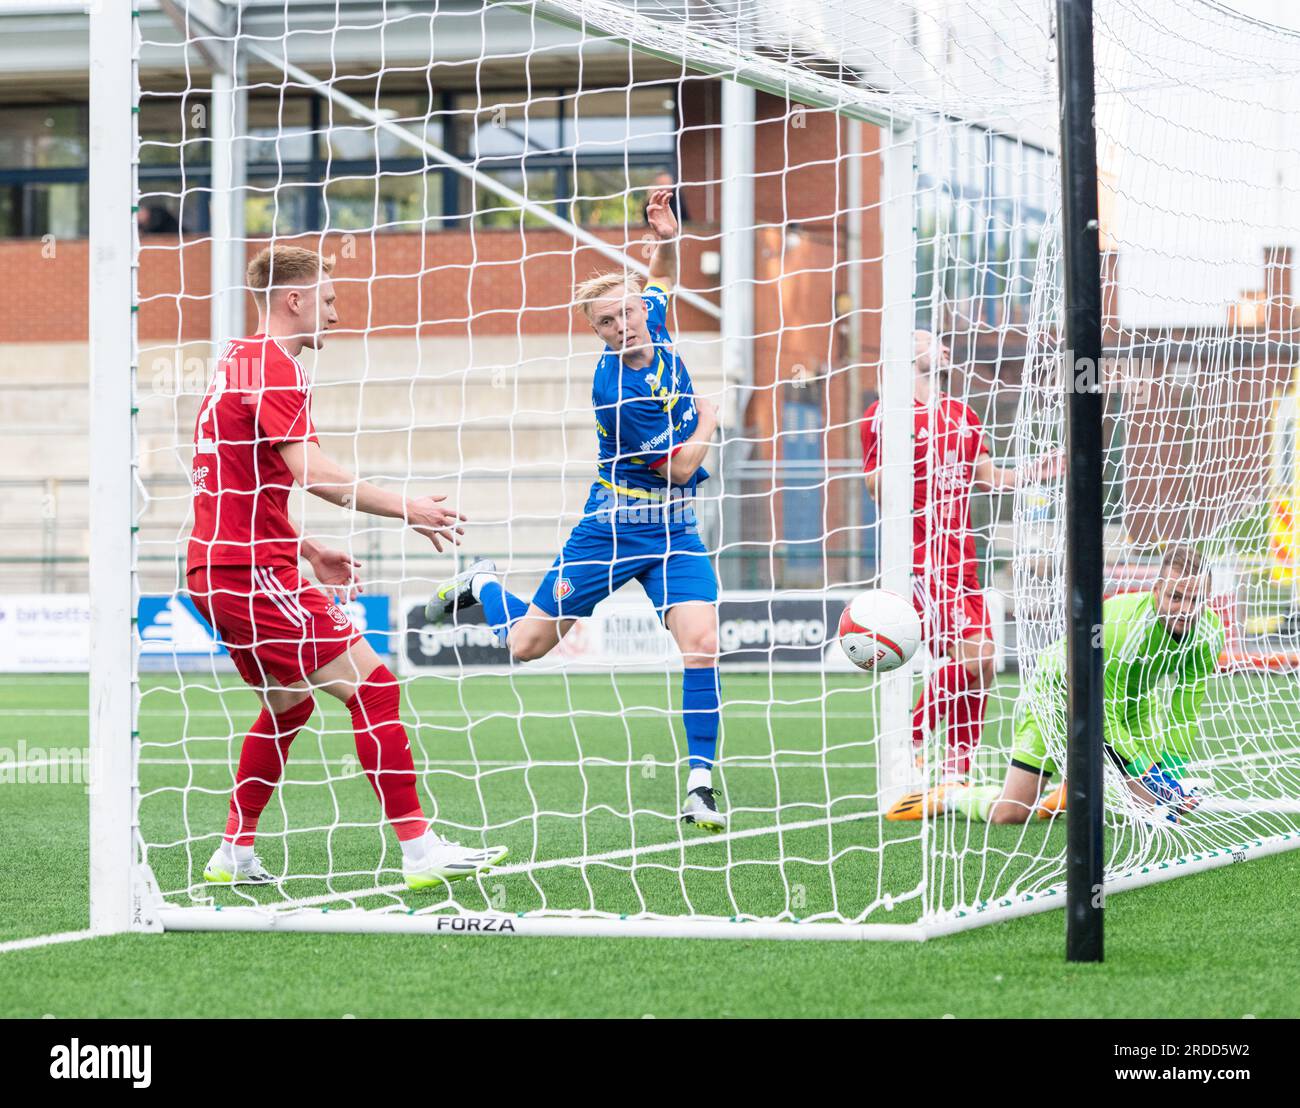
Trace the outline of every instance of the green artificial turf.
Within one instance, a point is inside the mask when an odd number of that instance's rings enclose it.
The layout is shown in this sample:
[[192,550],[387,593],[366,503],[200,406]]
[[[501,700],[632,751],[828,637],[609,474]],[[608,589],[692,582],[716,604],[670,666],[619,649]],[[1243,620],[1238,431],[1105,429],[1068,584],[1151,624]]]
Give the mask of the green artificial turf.
[[[1300,1013],[1295,984],[1300,857],[1287,854],[1126,893],[1108,901],[1106,964],[1068,967],[1063,958],[1063,913],[1050,912],[919,944],[577,938],[183,933],[117,936],[0,954],[0,1015],[17,1016],[765,1015],[974,1016],[1280,1016]],[[872,923],[909,922],[920,912],[923,872],[929,896],[946,904],[994,899],[1059,878],[1063,825],[996,828],[937,820],[925,861],[919,824],[886,824],[875,811],[872,700],[864,683],[849,677],[727,675],[724,783],[734,831],[759,833],[721,841],[701,839],[678,823],[683,742],[675,713],[676,681],[636,676],[575,678],[481,675],[457,683],[424,677],[408,685],[405,708],[426,805],[452,837],[510,845],[509,868],[456,891],[461,907],[523,913],[544,909],[815,919],[835,914]],[[258,852],[286,879],[279,890],[256,889],[255,900],[428,909],[441,898],[386,890],[398,879],[399,851],[356,764],[346,713],[327,705],[295,743],[285,782],[263,819]],[[199,874],[223,825],[234,759],[256,702],[229,677],[143,677],[141,819],[153,870],[172,903],[249,904],[253,895],[203,885]],[[86,927],[87,789],[64,765],[56,783],[29,769],[0,783],[0,941]],[[10,763],[86,745],[84,678],[0,678],[1,746]],[[1003,685],[991,707],[986,744],[990,767],[1008,741],[1007,710],[1015,686]]]

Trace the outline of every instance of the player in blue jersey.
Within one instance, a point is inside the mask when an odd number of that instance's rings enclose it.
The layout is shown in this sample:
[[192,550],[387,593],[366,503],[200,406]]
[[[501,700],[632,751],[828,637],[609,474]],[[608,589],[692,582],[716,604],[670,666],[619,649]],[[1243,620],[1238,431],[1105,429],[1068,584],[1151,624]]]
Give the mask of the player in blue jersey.
[[669,296],[676,267],[677,221],[671,209],[671,189],[653,192],[645,216],[657,239],[647,285],[627,273],[608,273],[579,284],[574,299],[606,347],[596,367],[592,393],[599,458],[597,475],[580,520],[529,603],[503,588],[494,562],[484,559],[439,585],[426,613],[438,623],[478,603],[517,661],[536,660],[550,651],[579,618],[590,615],[597,603],[633,578],[639,581],[683,655],[683,714],[689,760],[683,821],[711,832],[724,831],[727,817],[719,811],[712,779],[720,720],[720,690],[717,666],[717,580],[709,554],[699,536],[693,505],[694,489],[709,476],[702,466],[718,423],[715,407],[697,395],[666,324]]

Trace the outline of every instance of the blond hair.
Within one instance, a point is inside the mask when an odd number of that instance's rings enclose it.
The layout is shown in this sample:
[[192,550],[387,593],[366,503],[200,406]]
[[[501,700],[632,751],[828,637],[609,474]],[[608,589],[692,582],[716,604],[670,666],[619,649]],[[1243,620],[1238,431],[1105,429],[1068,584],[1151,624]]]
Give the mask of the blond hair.
[[592,306],[594,302],[606,296],[613,288],[624,286],[632,293],[640,295],[642,291],[641,279],[632,273],[612,271],[595,275],[577,285],[574,291],[574,302],[582,311],[589,323],[592,321]]
[[263,249],[249,263],[246,273],[247,284],[256,299],[263,303],[271,289],[289,286],[301,286],[332,270],[335,260],[333,255],[326,256],[302,247],[277,244]]
[[1178,577],[1195,577],[1200,578],[1206,576],[1207,569],[1202,555],[1194,546],[1184,543],[1177,543],[1169,546],[1163,554],[1160,569],[1161,575],[1170,579]]

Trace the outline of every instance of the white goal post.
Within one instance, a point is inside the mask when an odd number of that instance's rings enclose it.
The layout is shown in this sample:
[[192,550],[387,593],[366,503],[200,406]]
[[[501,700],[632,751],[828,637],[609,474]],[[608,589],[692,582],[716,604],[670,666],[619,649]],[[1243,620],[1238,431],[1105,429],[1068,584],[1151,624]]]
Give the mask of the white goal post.
[[90,532],[92,575],[89,738],[92,769],[90,799],[90,923],[92,930],[108,933],[154,923],[151,900],[141,883],[136,825],[137,700],[134,627],[136,502],[134,488],[136,335],[134,207],[137,193],[134,168],[136,27],[130,11],[102,4],[90,20],[90,170],[96,201],[90,206],[91,270],[89,287],[91,408],[90,451],[93,460],[90,499]]
[[[888,677],[852,671],[832,640],[843,598],[871,586],[910,596],[943,567],[913,567],[914,496],[949,498],[953,459],[931,454],[919,489],[914,465],[943,393],[966,405],[999,472],[1026,474],[1062,446],[1064,397],[1052,4],[872,0],[707,5],[581,0],[310,5],[291,0],[164,0],[90,6],[91,929],[246,930],[921,940],[1063,904],[1065,816],[1006,827],[948,813],[900,823],[885,817],[897,799],[940,780],[957,717],[913,711],[949,663],[937,643]],[[589,384],[600,344],[575,314],[569,289],[596,268],[649,274],[640,208],[666,173],[682,215],[670,328],[696,383],[725,413],[697,510],[721,584],[721,783],[732,824],[709,839],[678,822],[687,754],[675,691],[681,660],[636,587],[613,595],[550,659],[518,664],[477,623],[457,638],[419,622],[431,585],[464,563],[419,549],[395,527],[292,499],[301,526],[362,558],[398,676],[422,800],[453,838],[509,841],[511,856],[492,873],[432,896],[408,893],[337,709],[324,704],[295,744],[258,841],[281,880],[265,891],[203,884],[254,703],[216,642],[187,658],[181,646],[192,420],[216,352],[247,323],[243,264],[262,245],[283,240],[338,254],[341,328],[307,366],[324,443],[358,473],[420,495],[441,491],[474,515],[466,552],[493,554],[525,601],[574,523],[595,472]],[[1205,2],[1101,0],[1096,35],[1107,408],[1105,572],[1111,595],[1156,589],[1165,550],[1188,544],[1205,556],[1213,616],[1226,628],[1214,675],[1196,689],[1196,729],[1176,758],[1201,803],[1178,823],[1132,800],[1121,770],[1107,766],[1107,891],[1119,891],[1300,846],[1300,483],[1292,374],[1300,349],[1291,283],[1300,224],[1285,199],[1300,183],[1287,128],[1300,122],[1298,37]],[[1056,474],[975,492],[969,523],[975,591],[1006,616],[968,776],[974,789],[1000,784],[1023,739],[1024,712],[1052,713],[1038,668],[1065,631],[1063,483]],[[1177,666],[1145,683],[1130,715],[1151,724],[1133,748],[1159,762],[1179,690]],[[879,504],[864,490],[859,432],[867,401],[879,400]],[[149,206],[175,217],[173,230],[146,233],[136,216]],[[913,402],[923,330],[930,400]]]

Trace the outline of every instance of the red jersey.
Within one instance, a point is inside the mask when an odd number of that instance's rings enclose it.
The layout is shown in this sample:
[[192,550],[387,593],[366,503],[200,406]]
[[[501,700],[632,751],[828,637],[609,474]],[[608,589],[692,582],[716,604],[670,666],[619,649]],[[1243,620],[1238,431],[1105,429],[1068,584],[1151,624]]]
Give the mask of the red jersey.
[[[970,498],[976,464],[985,451],[981,422],[966,404],[942,393],[935,401],[933,426],[929,404],[914,401],[914,493],[913,497],[914,573],[925,576],[928,568],[954,586],[963,580],[977,589],[974,538],[970,531]],[[861,427],[864,473],[879,468],[879,400],[866,409]]]
[[310,413],[310,388],[303,368],[274,340],[258,335],[227,343],[197,417],[193,465],[194,525],[188,548],[187,572],[209,565],[297,566],[300,539],[288,516],[288,495],[295,482],[277,447],[291,441],[318,441]]

